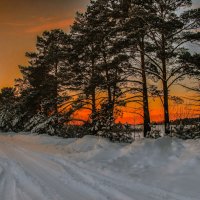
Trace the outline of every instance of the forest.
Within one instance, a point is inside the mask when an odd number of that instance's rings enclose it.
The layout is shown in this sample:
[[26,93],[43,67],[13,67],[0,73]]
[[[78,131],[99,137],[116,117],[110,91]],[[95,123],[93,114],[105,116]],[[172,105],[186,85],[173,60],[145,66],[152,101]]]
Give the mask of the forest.
[[[6,87],[1,89],[0,96],[0,129],[4,131],[44,133],[66,137],[80,137],[87,134],[98,135],[121,141],[129,141],[130,132],[126,131],[128,124],[116,123],[117,116],[123,115],[123,109],[130,105],[135,105],[130,111],[143,118],[143,131],[144,137],[148,137],[151,130],[151,119],[149,102],[152,97],[161,100],[164,116],[165,136],[170,134],[170,101],[180,102],[184,101],[177,96],[170,95],[174,85],[187,88],[196,94],[189,99],[195,110],[200,113],[200,53],[191,49],[191,45],[200,45],[200,8],[192,9],[192,0],[92,0],[84,13],[77,12],[73,24],[68,32],[58,29],[43,32],[36,40],[35,51],[26,53],[28,66],[19,66],[21,78],[16,79],[14,87]],[[197,84],[191,85],[183,83],[186,78],[195,80]],[[85,113],[86,117],[78,117],[77,113]],[[119,130],[123,133],[116,135]],[[125,129],[124,133],[121,129]]]

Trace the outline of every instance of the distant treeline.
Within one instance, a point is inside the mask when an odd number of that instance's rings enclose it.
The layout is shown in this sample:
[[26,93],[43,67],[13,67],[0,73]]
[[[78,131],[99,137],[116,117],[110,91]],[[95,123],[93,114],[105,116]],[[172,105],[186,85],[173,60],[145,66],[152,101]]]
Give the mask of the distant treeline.
[[198,118],[191,118],[177,119],[171,122],[172,125],[181,125],[179,124],[188,125],[194,125],[198,123],[200,123],[200,117]]

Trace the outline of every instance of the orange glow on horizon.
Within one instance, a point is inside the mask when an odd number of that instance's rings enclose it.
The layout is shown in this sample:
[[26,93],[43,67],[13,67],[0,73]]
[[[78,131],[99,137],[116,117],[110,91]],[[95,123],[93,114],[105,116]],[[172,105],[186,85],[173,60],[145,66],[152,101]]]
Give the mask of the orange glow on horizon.
[[[199,117],[199,113],[197,111],[196,112],[194,107],[187,107],[187,105],[181,105],[177,106],[171,106],[170,109],[170,120],[182,119],[187,118],[192,118]],[[139,113],[140,114],[135,114],[133,110],[131,108],[127,108],[125,107],[123,108],[122,109],[122,114],[121,116],[117,116],[115,121],[116,123],[129,124],[138,125],[136,124],[141,124],[143,123],[143,119],[142,116],[138,115],[143,113],[142,112],[141,110]],[[150,113],[151,118],[151,122],[162,122],[164,121],[163,108],[161,107],[156,107],[153,109],[152,107]],[[80,119],[86,121],[89,119],[89,116],[91,112],[88,110],[80,110],[82,111],[77,111],[74,116],[75,119]],[[74,120],[76,121],[72,122],[72,124],[74,124],[78,125],[83,124],[83,122]]]

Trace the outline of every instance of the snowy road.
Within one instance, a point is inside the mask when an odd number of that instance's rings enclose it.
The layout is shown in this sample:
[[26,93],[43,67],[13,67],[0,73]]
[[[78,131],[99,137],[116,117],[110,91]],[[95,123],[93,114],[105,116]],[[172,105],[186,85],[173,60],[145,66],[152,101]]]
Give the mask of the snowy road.
[[[108,200],[199,200],[200,171],[196,165],[200,163],[200,157],[198,157],[198,150],[200,146],[198,142],[191,149],[190,144],[183,145],[179,142],[172,142],[166,138],[167,142],[160,141],[156,143],[151,141],[144,145],[143,141],[130,145],[111,144],[105,140],[89,136],[82,139],[71,139],[67,140],[45,136],[22,135],[14,136],[8,136],[0,135],[0,200]],[[162,146],[163,150],[159,150],[160,146]],[[160,158],[159,162],[157,158]]]

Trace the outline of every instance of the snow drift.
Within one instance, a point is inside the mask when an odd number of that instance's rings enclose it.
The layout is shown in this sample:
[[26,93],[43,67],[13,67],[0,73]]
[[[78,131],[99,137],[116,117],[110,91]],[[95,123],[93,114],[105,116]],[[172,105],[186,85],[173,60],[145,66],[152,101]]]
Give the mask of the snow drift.
[[43,135],[30,135],[20,134],[16,135],[8,134],[10,135],[0,134],[0,199],[5,200],[77,200],[104,200],[108,199],[115,200],[199,200],[200,194],[199,188],[200,182],[200,140],[194,140],[183,141],[178,139],[166,138],[161,138],[157,140],[139,140],[131,144],[126,144],[110,143],[108,140],[91,136],[86,136],[80,139],[65,139]]

